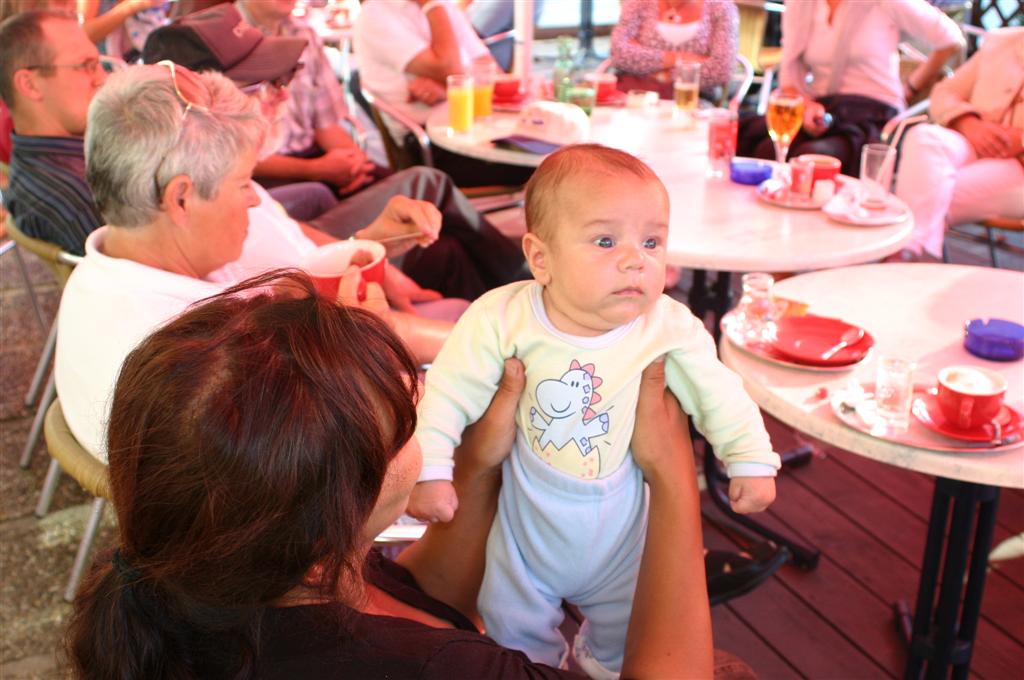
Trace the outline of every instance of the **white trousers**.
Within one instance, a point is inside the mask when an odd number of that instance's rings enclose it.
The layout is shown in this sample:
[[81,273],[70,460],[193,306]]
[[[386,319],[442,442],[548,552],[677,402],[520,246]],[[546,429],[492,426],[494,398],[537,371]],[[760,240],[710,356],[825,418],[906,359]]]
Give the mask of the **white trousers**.
[[913,236],[907,248],[919,254],[924,250],[937,257],[941,257],[944,231],[949,226],[995,217],[1024,218],[1024,167],[1015,159],[979,159],[965,137],[946,127],[928,124],[915,126],[907,133],[896,183],[896,195],[910,207],[915,221]]

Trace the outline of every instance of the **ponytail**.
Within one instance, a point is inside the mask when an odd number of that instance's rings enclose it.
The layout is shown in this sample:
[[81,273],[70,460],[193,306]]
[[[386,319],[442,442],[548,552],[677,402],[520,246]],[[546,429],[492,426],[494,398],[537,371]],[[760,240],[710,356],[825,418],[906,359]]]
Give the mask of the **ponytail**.
[[80,587],[65,641],[73,677],[85,680],[128,680],[158,678],[165,680],[189,680],[199,677],[249,677],[253,676],[254,646],[244,622],[252,621],[251,613],[239,616],[240,612],[213,611],[203,607],[190,608],[132,566],[116,550],[98,558]]

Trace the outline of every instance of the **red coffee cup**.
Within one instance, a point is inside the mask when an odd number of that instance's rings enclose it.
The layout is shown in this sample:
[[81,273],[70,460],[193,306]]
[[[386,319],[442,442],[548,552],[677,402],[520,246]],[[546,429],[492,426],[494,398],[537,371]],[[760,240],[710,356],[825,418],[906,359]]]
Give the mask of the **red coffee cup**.
[[951,426],[962,429],[975,429],[990,422],[999,414],[1007,387],[1006,380],[1001,374],[981,367],[968,365],[956,365],[942,368],[938,374],[938,403],[943,414]]
[[615,95],[617,80],[617,75],[610,73],[603,73],[593,72],[587,73],[584,77],[584,81],[591,84],[594,88],[597,101],[606,101]]
[[826,179],[835,181],[841,170],[841,162],[837,159],[833,157],[820,154],[803,154],[797,157],[813,163],[813,170],[812,174],[813,182]]
[[519,76],[512,74],[498,74],[494,80],[494,96],[500,99],[510,99],[519,96],[522,86],[522,80]]
[[383,284],[386,259],[386,251],[383,245],[374,241],[355,239],[350,239],[319,247],[302,258],[299,267],[309,274],[319,292],[326,297],[333,299],[337,298],[341,277],[351,264],[360,267],[360,280],[357,291],[358,299],[365,300],[366,284],[372,282]]

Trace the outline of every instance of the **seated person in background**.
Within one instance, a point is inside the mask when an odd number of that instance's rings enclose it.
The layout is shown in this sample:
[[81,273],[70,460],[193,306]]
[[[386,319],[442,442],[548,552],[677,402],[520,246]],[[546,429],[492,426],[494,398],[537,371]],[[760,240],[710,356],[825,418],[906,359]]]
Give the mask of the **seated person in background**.
[[342,126],[348,114],[343,92],[325,52],[322,40],[306,22],[291,15],[296,0],[237,0],[234,5],[244,20],[268,36],[301,38],[308,42],[301,58],[303,65],[290,83],[285,136],[276,152],[258,162],[255,176],[265,185],[303,181],[316,181],[326,183],[342,196],[354,193],[389,174],[388,169],[374,165]]
[[727,88],[736,67],[739,17],[735,4],[729,0],[626,0],[622,5],[619,21],[612,33],[611,62],[623,83],[621,89],[626,90],[633,84],[658,90],[663,98],[672,98],[674,64],[681,62],[701,62],[700,87],[706,99],[717,100],[716,88]]
[[54,243],[70,253],[82,254],[85,239],[102,221],[84,177],[83,138],[89,101],[106,78],[96,47],[82,30],[75,15],[44,10],[34,10],[9,17],[0,26],[0,96],[9,109],[13,120],[12,148],[10,164],[10,186],[4,193],[5,208],[11,213],[19,229],[27,235]]
[[[438,241],[426,249],[408,252],[400,262],[401,269],[422,285],[451,297],[474,299],[488,289],[528,275],[520,249],[477,212],[443,172],[421,166],[398,172],[336,205],[312,221],[306,235],[321,244],[324,233],[345,239],[377,217],[393,196],[401,195],[429,202],[440,210],[444,218]],[[211,69],[224,72],[242,88],[258,99],[271,128],[265,148],[273,150],[288,130],[289,89],[279,83],[293,72],[298,52],[284,50],[297,39],[267,37],[245,24],[235,7],[227,3],[180,19],[155,32],[147,43],[144,56],[148,64],[167,59],[195,70]],[[298,259],[282,259],[277,247],[267,249],[260,267],[234,279],[240,280],[267,268],[294,265]],[[275,198],[292,184],[270,190]],[[398,291],[384,287],[393,303]],[[262,210],[263,219],[282,219],[278,214],[269,216]],[[262,40],[273,44],[251,47]],[[253,222],[260,218],[254,214],[258,208],[250,212]],[[253,62],[249,54],[259,54]],[[231,55],[231,62],[221,61]]]
[[[116,388],[109,433],[111,487],[119,521],[118,549],[99,556],[78,595],[67,639],[74,677],[206,678],[517,679],[585,679],[581,675],[538,664],[480,634],[473,621],[487,535],[501,483],[500,464],[512,445],[514,409],[523,385],[522,365],[511,359],[489,409],[464,436],[456,481],[464,509],[453,523],[431,527],[393,563],[370,549],[373,538],[400,516],[422,462],[412,431],[415,421],[416,363],[386,326],[370,314],[342,307],[317,296],[304,276],[263,276],[189,310],[146,339],[127,359]],[[650,481],[650,529],[640,569],[623,677],[711,678],[713,670],[710,617],[700,561],[699,495],[686,423],[673,399],[664,394],[664,376],[653,367],[643,374],[634,441],[636,460]],[[733,663],[728,677],[753,677]]]
[[83,28],[90,40],[103,46],[103,52],[130,63],[136,62],[140,56],[142,48],[149,33],[167,23],[171,4],[166,0],[86,0],[80,4],[82,10]]
[[[113,74],[91,103],[86,139],[88,180],[107,224],[88,235],[84,260],[75,268],[64,290],[60,306],[55,370],[56,386],[71,430],[88,451],[105,458],[104,434],[114,382],[126,355],[142,338],[196,301],[217,293],[234,283],[230,268],[246,269],[248,232],[263,245],[275,236],[281,253],[295,252],[306,237],[294,222],[250,221],[248,211],[262,201],[250,177],[268,128],[256,104],[219,73],[197,74],[168,62],[164,65],[133,67]],[[396,196],[378,219],[357,234],[374,239],[415,232],[428,239],[435,235],[440,216],[430,205]],[[394,311],[386,316],[420,361],[431,361],[452,323]],[[382,291],[373,283],[364,304],[381,313],[388,312]],[[456,317],[465,301],[431,302],[452,308]]]
[[498,388],[506,358],[517,357],[525,367],[526,389],[518,406],[516,447],[503,466],[498,513],[489,541],[479,606],[487,632],[500,644],[522,650],[534,661],[558,666],[569,652],[560,633],[563,599],[578,606],[587,620],[572,650],[577,662],[594,678],[622,672],[630,616],[648,524],[643,469],[631,452],[640,376],[646,365],[664,356],[668,386],[729,470],[732,507],[739,513],[761,512],[774,501],[779,456],[773,451],[758,408],[744,391],[741,380],[718,361],[712,337],[686,307],[663,294],[669,211],[668,192],[650,168],[626,152],[589,144],[565,147],[546,158],[527,185],[525,253],[537,281],[513,283],[482,296],[458,322],[428,372],[415,436],[424,453],[424,468],[407,508],[410,515],[433,521],[447,521],[462,514],[453,484],[453,452],[465,427],[478,419]]
[[[376,95],[401,110],[423,126],[432,109],[446,98],[446,79],[448,75],[470,72],[474,63],[495,63],[489,51],[477,35],[466,15],[457,5],[446,0],[365,0],[356,21],[354,43],[359,59],[360,83]],[[517,185],[524,184],[533,170],[485,162],[450,153],[433,146],[434,164],[451,175],[458,186],[477,186],[493,184]],[[401,145],[407,131],[398,123],[391,121],[389,125],[393,138]]]
[[[805,98],[803,126],[789,150],[790,159],[804,153],[826,154],[841,160],[843,174],[858,176],[862,145],[877,141],[886,122],[905,108],[908,99],[934,80],[947,60],[962,48],[964,41],[958,26],[940,10],[922,0],[803,0],[786,5],[782,21],[782,59],[779,69],[779,87]],[[737,148],[737,154],[772,159],[776,158],[763,116],[742,121]],[[930,56],[909,75],[905,84],[901,82],[897,47],[903,33],[933,48]],[[831,126],[827,124],[826,112],[832,116]]]
[[985,37],[979,50],[947,80],[937,83],[931,92],[930,113],[938,125],[918,125],[909,130],[903,142],[895,193],[911,208],[914,218],[914,233],[908,248],[894,259],[911,260],[929,256],[941,258],[944,233],[947,226],[993,217],[1024,218],[1024,97],[1024,28],[1016,27],[992,31]]

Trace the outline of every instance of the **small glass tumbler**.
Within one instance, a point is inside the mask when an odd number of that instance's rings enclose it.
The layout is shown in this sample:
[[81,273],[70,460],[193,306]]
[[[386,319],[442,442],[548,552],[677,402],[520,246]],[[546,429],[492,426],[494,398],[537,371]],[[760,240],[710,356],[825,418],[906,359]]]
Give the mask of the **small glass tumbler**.
[[580,107],[589,116],[591,115],[596,101],[596,93],[595,89],[591,84],[572,84],[566,91],[567,102]]
[[488,118],[492,113],[494,90],[494,84],[497,73],[497,67],[489,57],[484,60],[475,60],[472,66],[473,86],[473,103],[474,119]]
[[745,273],[742,278],[742,296],[737,308],[737,313],[740,332],[745,342],[771,342],[777,334],[776,318],[776,308],[773,293],[774,280],[771,274],[762,272]]
[[904,359],[888,356],[881,356],[878,361],[875,388],[875,398],[876,412],[879,419],[889,429],[896,431],[906,431],[909,423],[913,391],[913,376],[914,364]]
[[868,210],[881,210],[887,207],[895,162],[896,150],[885,144],[877,144],[871,143],[862,147],[858,193],[858,203],[861,208]]
[[449,123],[450,130],[455,133],[464,133],[470,131],[472,127],[474,114],[474,80],[472,76],[461,74],[447,75],[447,92]]
[[710,111],[708,126],[708,156],[709,160],[708,173],[710,177],[722,177],[728,174],[731,161],[735,153],[738,129],[738,121],[736,112],[722,108]]

